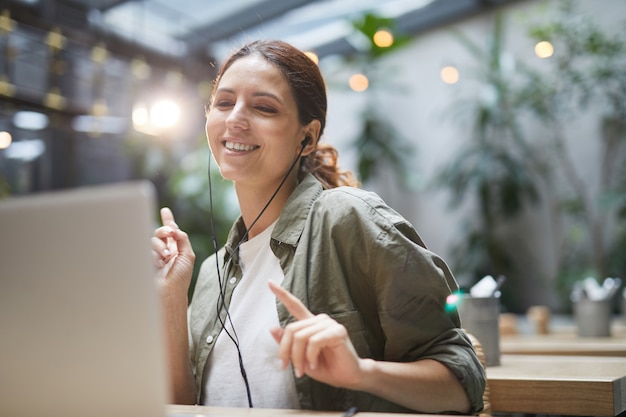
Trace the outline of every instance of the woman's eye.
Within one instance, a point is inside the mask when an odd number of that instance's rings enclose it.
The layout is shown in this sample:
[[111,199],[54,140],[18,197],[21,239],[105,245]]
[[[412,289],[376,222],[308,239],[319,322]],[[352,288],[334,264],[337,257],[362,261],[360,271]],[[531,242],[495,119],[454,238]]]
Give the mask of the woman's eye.
[[267,113],[276,113],[277,111],[273,107],[263,106],[257,106],[257,109],[262,112]]
[[232,102],[228,100],[221,100],[217,102],[216,102],[215,106],[219,108],[226,108],[232,106]]

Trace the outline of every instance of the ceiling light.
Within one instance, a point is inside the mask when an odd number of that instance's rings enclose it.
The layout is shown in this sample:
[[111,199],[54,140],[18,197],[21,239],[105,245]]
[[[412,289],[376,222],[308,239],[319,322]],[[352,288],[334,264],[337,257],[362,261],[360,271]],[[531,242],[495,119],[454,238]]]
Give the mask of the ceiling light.
[[180,115],[180,108],[178,104],[172,101],[167,100],[163,100],[155,103],[150,110],[150,120],[153,125],[158,128],[166,128],[174,126],[179,121]]
[[25,140],[14,142],[9,147],[5,149],[5,154],[7,158],[20,160],[26,162],[32,161],[42,155],[45,151],[45,143],[40,139],[32,139],[28,140]]
[[21,129],[32,130],[40,130],[46,128],[48,125],[49,120],[47,115],[39,112],[29,111],[19,111],[14,114],[13,119],[13,124],[17,127]]
[[313,52],[307,51],[308,52],[304,52],[315,64],[319,64],[319,59],[317,54]]
[[0,131],[0,149],[5,149],[9,147],[11,145],[12,141],[12,137],[10,133],[6,131]]
[[457,69],[455,67],[451,66],[447,66],[442,68],[440,72],[440,76],[444,83],[449,84],[454,84],[458,82],[459,78],[459,73]]
[[538,42],[535,46],[535,54],[540,58],[547,58],[552,56],[554,52],[554,48],[552,44],[550,42],[546,41],[541,41],[543,42]]
[[389,47],[393,45],[394,39],[393,35],[390,31],[383,29],[376,31],[373,37],[373,41],[376,46],[383,48]]
[[81,115],[74,118],[72,122],[72,126],[75,131],[89,133],[121,134],[125,132],[127,128],[128,122],[126,118],[110,116],[101,116]]
[[358,73],[350,77],[349,84],[350,87],[353,91],[360,92],[366,91],[369,85],[369,81],[367,77],[363,74]]
[[146,125],[149,121],[149,112],[145,104],[139,103],[133,107],[132,116],[133,125],[136,127]]

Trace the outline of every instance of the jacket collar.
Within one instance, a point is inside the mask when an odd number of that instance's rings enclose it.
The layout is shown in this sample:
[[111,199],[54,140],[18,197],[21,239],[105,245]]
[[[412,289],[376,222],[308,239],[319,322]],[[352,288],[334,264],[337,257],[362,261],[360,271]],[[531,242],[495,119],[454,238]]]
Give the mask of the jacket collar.
[[[321,194],[323,190],[322,184],[312,174],[307,173],[297,186],[287,201],[281,212],[279,219],[272,234],[272,239],[292,246],[296,246],[301,236],[313,204]],[[246,232],[241,214],[234,223],[229,233],[225,247],[226,251],[225,258],[232,257],[233,261],[237,262],[238,254],[234,252],[236,246]]]
[[306,174],[289,198],[282,210],[278,221],[272,234],[272,238],[278,241],[292,246],[296,246],[302,234],[308,217],[314,203],[319,197],[323,190],[322,184],[311,174]]

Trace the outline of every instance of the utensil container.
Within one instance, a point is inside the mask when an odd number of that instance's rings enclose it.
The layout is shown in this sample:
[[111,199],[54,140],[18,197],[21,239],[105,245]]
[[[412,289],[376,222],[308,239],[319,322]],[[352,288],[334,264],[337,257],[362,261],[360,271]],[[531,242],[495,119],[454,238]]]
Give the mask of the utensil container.
[[499,297],[473,297],[468,294],[460,294],[457,308],[461,321],[462,327],[475,336],[480,342],[484,350],[486,366],[496,366],[500,365],[500,331],[499,327],[500,305],[500,301]]
[[611,299],[601,300],[594,300],[586,298],[581,299],[573,302],[573,308],[578,337],[607,337],[611,336]]

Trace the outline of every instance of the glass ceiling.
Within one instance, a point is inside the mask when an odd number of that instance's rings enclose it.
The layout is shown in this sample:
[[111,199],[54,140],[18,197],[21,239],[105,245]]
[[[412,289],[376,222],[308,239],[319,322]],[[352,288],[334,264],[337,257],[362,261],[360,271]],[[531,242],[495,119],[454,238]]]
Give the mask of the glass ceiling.
[[347,21],[369,11],[387,17],[397,17],[429,5],[433,0],[291,0],[176,0],[175,4],[170,0],[144,0],[140,1],[125,1],[103,11],[95,10],[89,15],[92,23],[141,45],[173,56],[183,56],[193,49],[202,50],[209,55],[219,59],[246,40],[254,38],[275,38],[290,42],[303,49],[315,51],[322,46],[344,38],[349,40],[353,31]]

